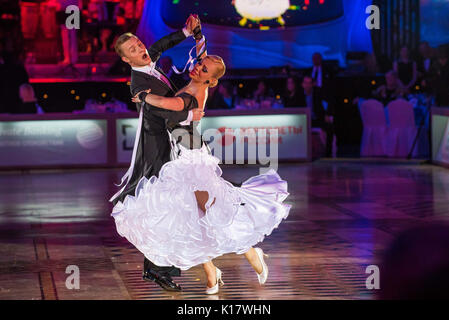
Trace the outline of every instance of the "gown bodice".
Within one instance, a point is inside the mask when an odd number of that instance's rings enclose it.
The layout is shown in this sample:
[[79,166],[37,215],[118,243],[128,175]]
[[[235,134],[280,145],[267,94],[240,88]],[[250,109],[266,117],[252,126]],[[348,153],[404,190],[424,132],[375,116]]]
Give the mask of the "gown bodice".
[[[178,123],[168,123],[169,129],[177,142],[185,148],[190,149],[199,149],[203,146],[202,142],[202,138],[199,126],[200,121],[192,121],[187,125],[182,125]],[[197,99],[192,95],[186,92],[184,92],[176,96],[183,99],[184,103],[184,110],[192,110],[198,108],[199,105]]]

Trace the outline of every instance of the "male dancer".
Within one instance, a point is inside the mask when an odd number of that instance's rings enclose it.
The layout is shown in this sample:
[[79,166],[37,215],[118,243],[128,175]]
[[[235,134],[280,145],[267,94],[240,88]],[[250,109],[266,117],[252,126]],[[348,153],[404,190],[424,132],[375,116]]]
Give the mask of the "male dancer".
[[[170,160],[170,153],[171,149],[166,122],[187,124],[192,121],[199,121],[204,114],[201,110],[181,111],[177,112],[160,109],[145,103],[137,105],[140,116],[133,156],[129,170],[122,179],[122,183],[127,181],[124,187],[110,199],[114,205],[113,215],[119,209],[127,195],[134,195],[138,183],[143,176],[147,178],[158,174],[162,166]],[[152,93],[163,96],[171,97],[175,95],[177,89],[167,76],[156,66],[156,62],[164,51],[174,46],[192,35],[199,22],[193,15],[186,20],[186,27],[181,30],[172,33],[162,38],[156,42],[147,50],[141,41],[134,35],[130,33],[125,33],[118,38],[115,45],[115,49],[122,59],[132,67],[130,88],[132,96],[143,90],[151,89]],[[145,258],[144,262],[143,279],[147,281],[154,281],[164,289],[170,291],[180,291],[181,287],[172,280],[171,276],[180,276],[180,270],[174,266],[168,267],[157,266]]]

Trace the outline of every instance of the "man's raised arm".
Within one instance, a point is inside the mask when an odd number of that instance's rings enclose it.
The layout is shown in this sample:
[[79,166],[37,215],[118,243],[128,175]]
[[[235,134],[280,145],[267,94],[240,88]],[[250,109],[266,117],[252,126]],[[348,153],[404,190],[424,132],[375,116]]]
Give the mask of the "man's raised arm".
[[156,62],[160,57],[163,52],[173,47],[181,42],[193,34],[193,30],[198,24],[198,20],[193,16],[189,16],[186,23],[186,26],[181,30],[176,31],[160,39],[153,44],[148,48],[148,52],[150,57],[153,62]]

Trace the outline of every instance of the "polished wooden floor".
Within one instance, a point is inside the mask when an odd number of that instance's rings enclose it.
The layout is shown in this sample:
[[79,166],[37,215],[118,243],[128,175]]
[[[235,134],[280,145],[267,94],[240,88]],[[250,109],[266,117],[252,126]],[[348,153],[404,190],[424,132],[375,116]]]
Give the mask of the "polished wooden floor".
[[[0,172],[0,299],[372,299],[375,293],[365,287],[366,266],[379,263],[380,255],[397,233],[404,229],[430,221],[449,221],[449,170],[435,166],[401,162],[376,164],[368,161],[323,161],[313,163],[280,165],[279,174],[289,182],[290,197],[286,200],[293,205],[290,215],[260,246],[271,256],[268,260],[270,274],[267,284],[261,287],[257,282],[257,277],[242,256],[228,255],[216,260],[216,264],[222,269],[225,285],[215,297],[204,295],[205,281],[201,267],[192,268],[176,279],[184,288],[184,292],[175,294],[163,291],[155,284],[142,281],[141,272],[143,257],[135,248],[117,234],[107,199],[115,192],[114,182],[118,181],[125,170],[84,170],[13,172]],[[224,177],[236,182],[258,173],[256,167],[225,167]],[[66,270],[68,265],[77,265],[80,271],[80,289],[66,289]]]

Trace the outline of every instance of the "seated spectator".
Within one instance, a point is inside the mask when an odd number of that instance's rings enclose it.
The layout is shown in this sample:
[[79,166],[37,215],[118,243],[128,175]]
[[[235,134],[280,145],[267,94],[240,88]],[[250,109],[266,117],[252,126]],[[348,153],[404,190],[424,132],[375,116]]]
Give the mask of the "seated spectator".
[[282,97],[282,101],[285,108],[295,107],[299,107],[301,106],[300,91],[297,86],[299,82],[299,80],[294,77],[288,77],[286,81],[286,90]]
[[438,50],[437,60],[435,62],[432,68],[432,86],[435,93],[436,103],[439,106],[449,106],[449,66],[448,55],[447,50],[443,47],[439,47]]
[[22,102],[18,113],[27,114],[31,114],[36,113],[40,114],[44,113],[41,107],[38,105],[37,100],[35,97],[35,93],[33,88],[30,84],[26,83],[27,84],[22,84],[19,89],[19,91],[20,97]]
[[385,107],[389,104],[388,103],[404,96],[404,89],[401,82],[398,78],[397,73],[391,70],[385,74],[385,84],[377,88],[373,93],[373,97],[383,103]]
[[272,90],[268,88],[266,83],[264,80],[260,80],[257,85],[257,87],[256,91],[252,94],[252,99],[261,105],[264,103],[269,102],[273,103],[274,98],[274,94]]
[[417,63],[410,58],[408,47],[403,46],[400,51],[400,56],[398,60],[394,62],[393,68],[407,93],[411,92],[411,91],[415,84],[417,80],[418,73],[417,72]]
[[233,88],[232,84],[228,81],[223,81],[218,83],[217,89],[211,88],[212,90],[209,91],[209,95],[206,104],[206,109],[231,109],[235,108],[235,96],[233,93]]
[[332,149],[334,132],[333,119],[333,112],[332,108],[325,108],[326,102],[324,101],[322,91],[318,88],[314,86],[313,79],[309,76],[304,76],[302,84],[303,90],[300,91],[299,96],[299,100],[300,106],[308,108],[311,110],[312,127],[320,128],[326,132],[326,157],[330,157],[332,154]]
[[184,79],[183,75],[175,73],[173,69],[172,70],[173,63],[171,57],[167,56],[164,56],[159,59],[159,63],[160,67],[165,74],[175,85],[177,89],[181,89],[182,88],[186,85],[188,81]]

